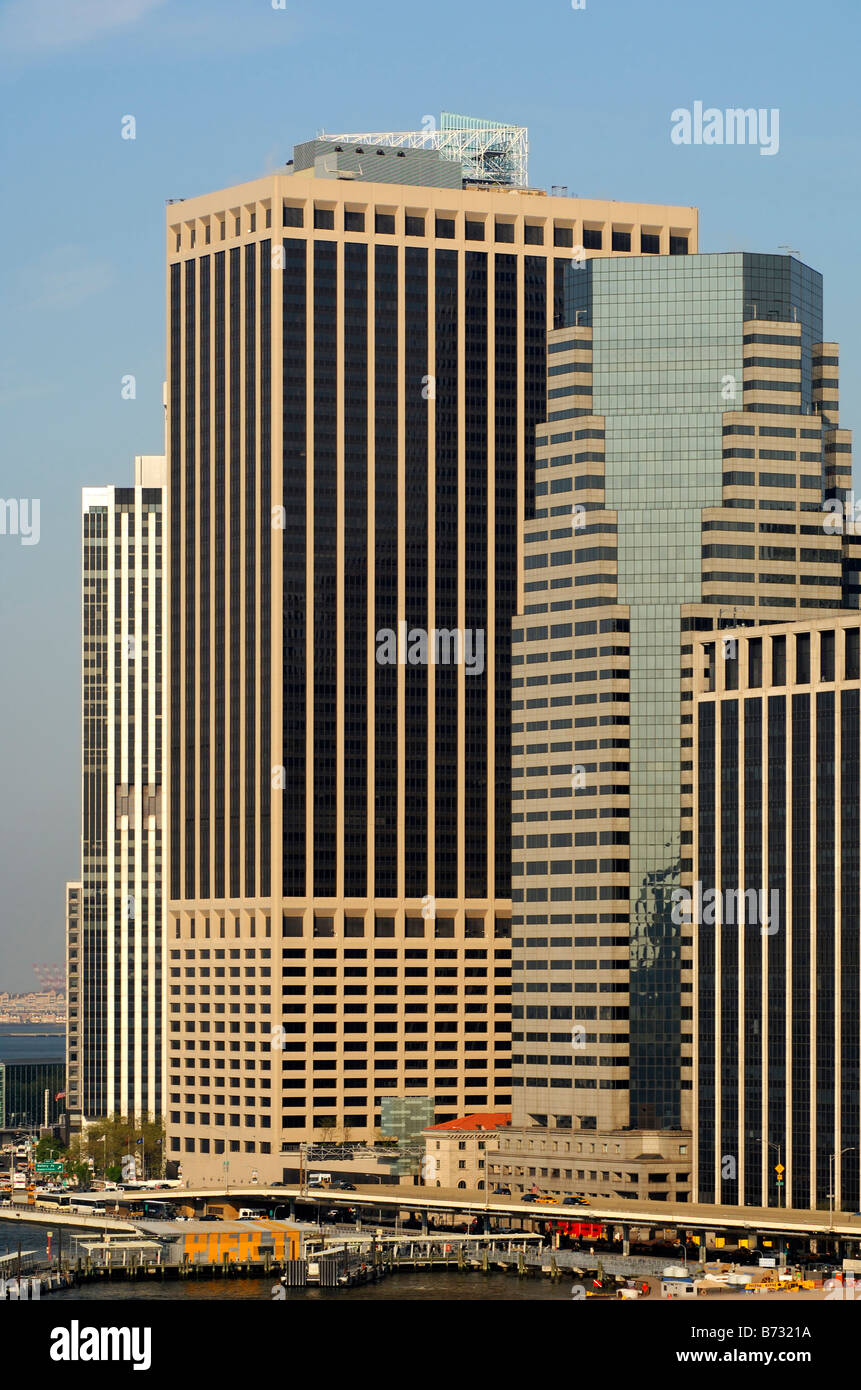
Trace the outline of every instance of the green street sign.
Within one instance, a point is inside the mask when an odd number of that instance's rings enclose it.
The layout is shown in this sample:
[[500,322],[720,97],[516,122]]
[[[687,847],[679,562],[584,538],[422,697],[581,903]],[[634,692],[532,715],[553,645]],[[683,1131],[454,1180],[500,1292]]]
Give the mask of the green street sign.
[[46,1161],[42,1162],[36,1162],[34,1171],[38,1174],[51,1174],[62,1173],[64,1169],[64,1163],[61,1161]]

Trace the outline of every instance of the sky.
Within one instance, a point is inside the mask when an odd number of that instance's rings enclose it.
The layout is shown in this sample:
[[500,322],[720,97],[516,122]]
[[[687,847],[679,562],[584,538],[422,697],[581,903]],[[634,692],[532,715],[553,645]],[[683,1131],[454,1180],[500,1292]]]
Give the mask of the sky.
[[[290,159],[293,145],[325,131],[421,129],[426,116],[449,110],[528,126],[531,186],[565,184],[577,196],[697,205],[701,251],[793,249],[825,276],[825,336],[841,343],[841,422],[851,428],[859,416],[861,293],[854,228],[860,225],[857,73],[861,11],[858,0],[726,0],[714,5],[653,0],[538,0],[527,7],[512,0],[434,0],[434,4],[290,0],[0,0],[0,317],[0,498],[39,499],[38,539],[0,534],[0,991],[37,988],[32,964],[63,960],[64,883],[80,873],[80,494],[81,486],[131,482],[134,454],[163,452],[164,204],[256,177]],[[778,110],[779,148],[673,143],[671,113],[700,101],[706,107]],[[135,375],[135,399],[123,397],[123,377]],[[128,116],[134,116],[135,140],[121,138]]]

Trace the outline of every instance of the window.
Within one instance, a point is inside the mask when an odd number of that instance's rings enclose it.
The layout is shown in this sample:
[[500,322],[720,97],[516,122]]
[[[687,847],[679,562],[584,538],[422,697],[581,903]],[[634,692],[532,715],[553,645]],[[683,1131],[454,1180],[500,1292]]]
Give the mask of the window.
[[613,228],[611,236],[611,245],[613,251],[630,252],[631,248],[631,232]]
[[388,213],[377,211],[375,214],[375,232],[388,235],[395,233],[395,215],[392,213]]
[[772,638],[772,683],[776,685],[786,685],[786,639],[784,635]]
[[416,236],[423,237],[425,234],[425,219],[423,215],[413,215],[407,214],[405,217],[405,232],[407,236]]
[[289,205],[285,203],[283,207],[283,216],[282,220],[284,226],[299,227],[303,227],[303,209],[301,206]]
[[716,690],[715,679],[715,643],[704,644],[704,667],[707,679],[707,687],[708,691],[712,692]]
[[833,631],[823,631],[820,635],[820,680],[825,681],[833,681],[835,677],[835,635]]
[[515,228],[513,223],[502,221],[496,218],[495,227],[495,238],[497,242],[513,243],[515,238]]
[[602,249],[602,230],[598,228],[584,228],[583,235],[583,243],[584,249]]
[[317,229],[325,229],[329,230],[334,229],[334,209],[322,208],[315,205],[314,212],[314,227]]
[[527,244],[539,245],[543,244],[544,238],[543,226],[528,223],[524,225],[524,242]]
[[810,680],[810,634],[797,634],[796,639],[796,684],[807,684]]
[[640,249],[642,254],[659,254],[660,250],[660,236],[657,234],[642,232]]
[[453,218],[447,218],[438,215],[435,219],[435,233],[438,238],[454,238],[455,234],[455,223]]
[[364,212],[347,209],[344,214],[345,220],[345,231],[363,232],[365,228],[365,219]]
[[752,687],[758,687],[762,685],[762,638],[751,638],[748,642],[748,684]]
[[[573,228],[555,223],[554,226],[554,246],[573,247]],[[584,242],[586,246],[590,243]]]
[[669,251],[670,255],[683,255],[688,253],[688,235],[682,236],[671,234],[669,238]]
[[465,222],[465,237],[467,240],[484,241],[484,222],[467,218]]
[[845,630],[845,673],[846,679],[858,679],[861,674],[861,666],[859,662],[861,658],[861,652],[859,652],[859,628]]

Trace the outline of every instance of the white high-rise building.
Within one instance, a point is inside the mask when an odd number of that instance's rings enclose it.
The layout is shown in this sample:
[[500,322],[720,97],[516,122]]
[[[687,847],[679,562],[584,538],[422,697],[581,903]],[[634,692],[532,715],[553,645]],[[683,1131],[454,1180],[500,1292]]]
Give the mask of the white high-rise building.
[[99,1115],[157,1115],[162,1109],[163,990],[162,789],[163,492],[165,460],[160,456],[136,457],[134,487],[84,488],[82,496],[83,587],[82,644],[82,858],[80,914],[74,958],[69,948],[69,991],[76,993],[74,1030],[70,1013],[70,1075],[74,1059],[75,1086],[68,1101],[73,1129]]

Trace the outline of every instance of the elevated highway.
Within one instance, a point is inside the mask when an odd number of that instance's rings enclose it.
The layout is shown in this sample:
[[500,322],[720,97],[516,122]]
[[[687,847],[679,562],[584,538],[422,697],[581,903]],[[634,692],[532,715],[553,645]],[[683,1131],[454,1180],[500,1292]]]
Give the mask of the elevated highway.
[[212,1208],[252,1206],[281,1207],[292,1216],[296,1206],[314,1205],[328,1209],[354,1208],[362,1218],[373,1222],[375,1213],[445,1214],[469,1219],[486,1216],[497,1220],[556,1220],[640,1228],[671,1229],[747,1239],[751,1236],[829,1238],[861,1242],[861,1213],[816,1211],[773,1208],[719,1208],[705,1205],[631,1201],[611,1203],[594,1200],[582,1207],[524,1202],[516,1198],[411,1186],[358,1186],[354,1192],[287,1185],[223,1186],[144,1191],[108,1194],[122,1209],[146,1200],[167,1201],[175,1205]]

